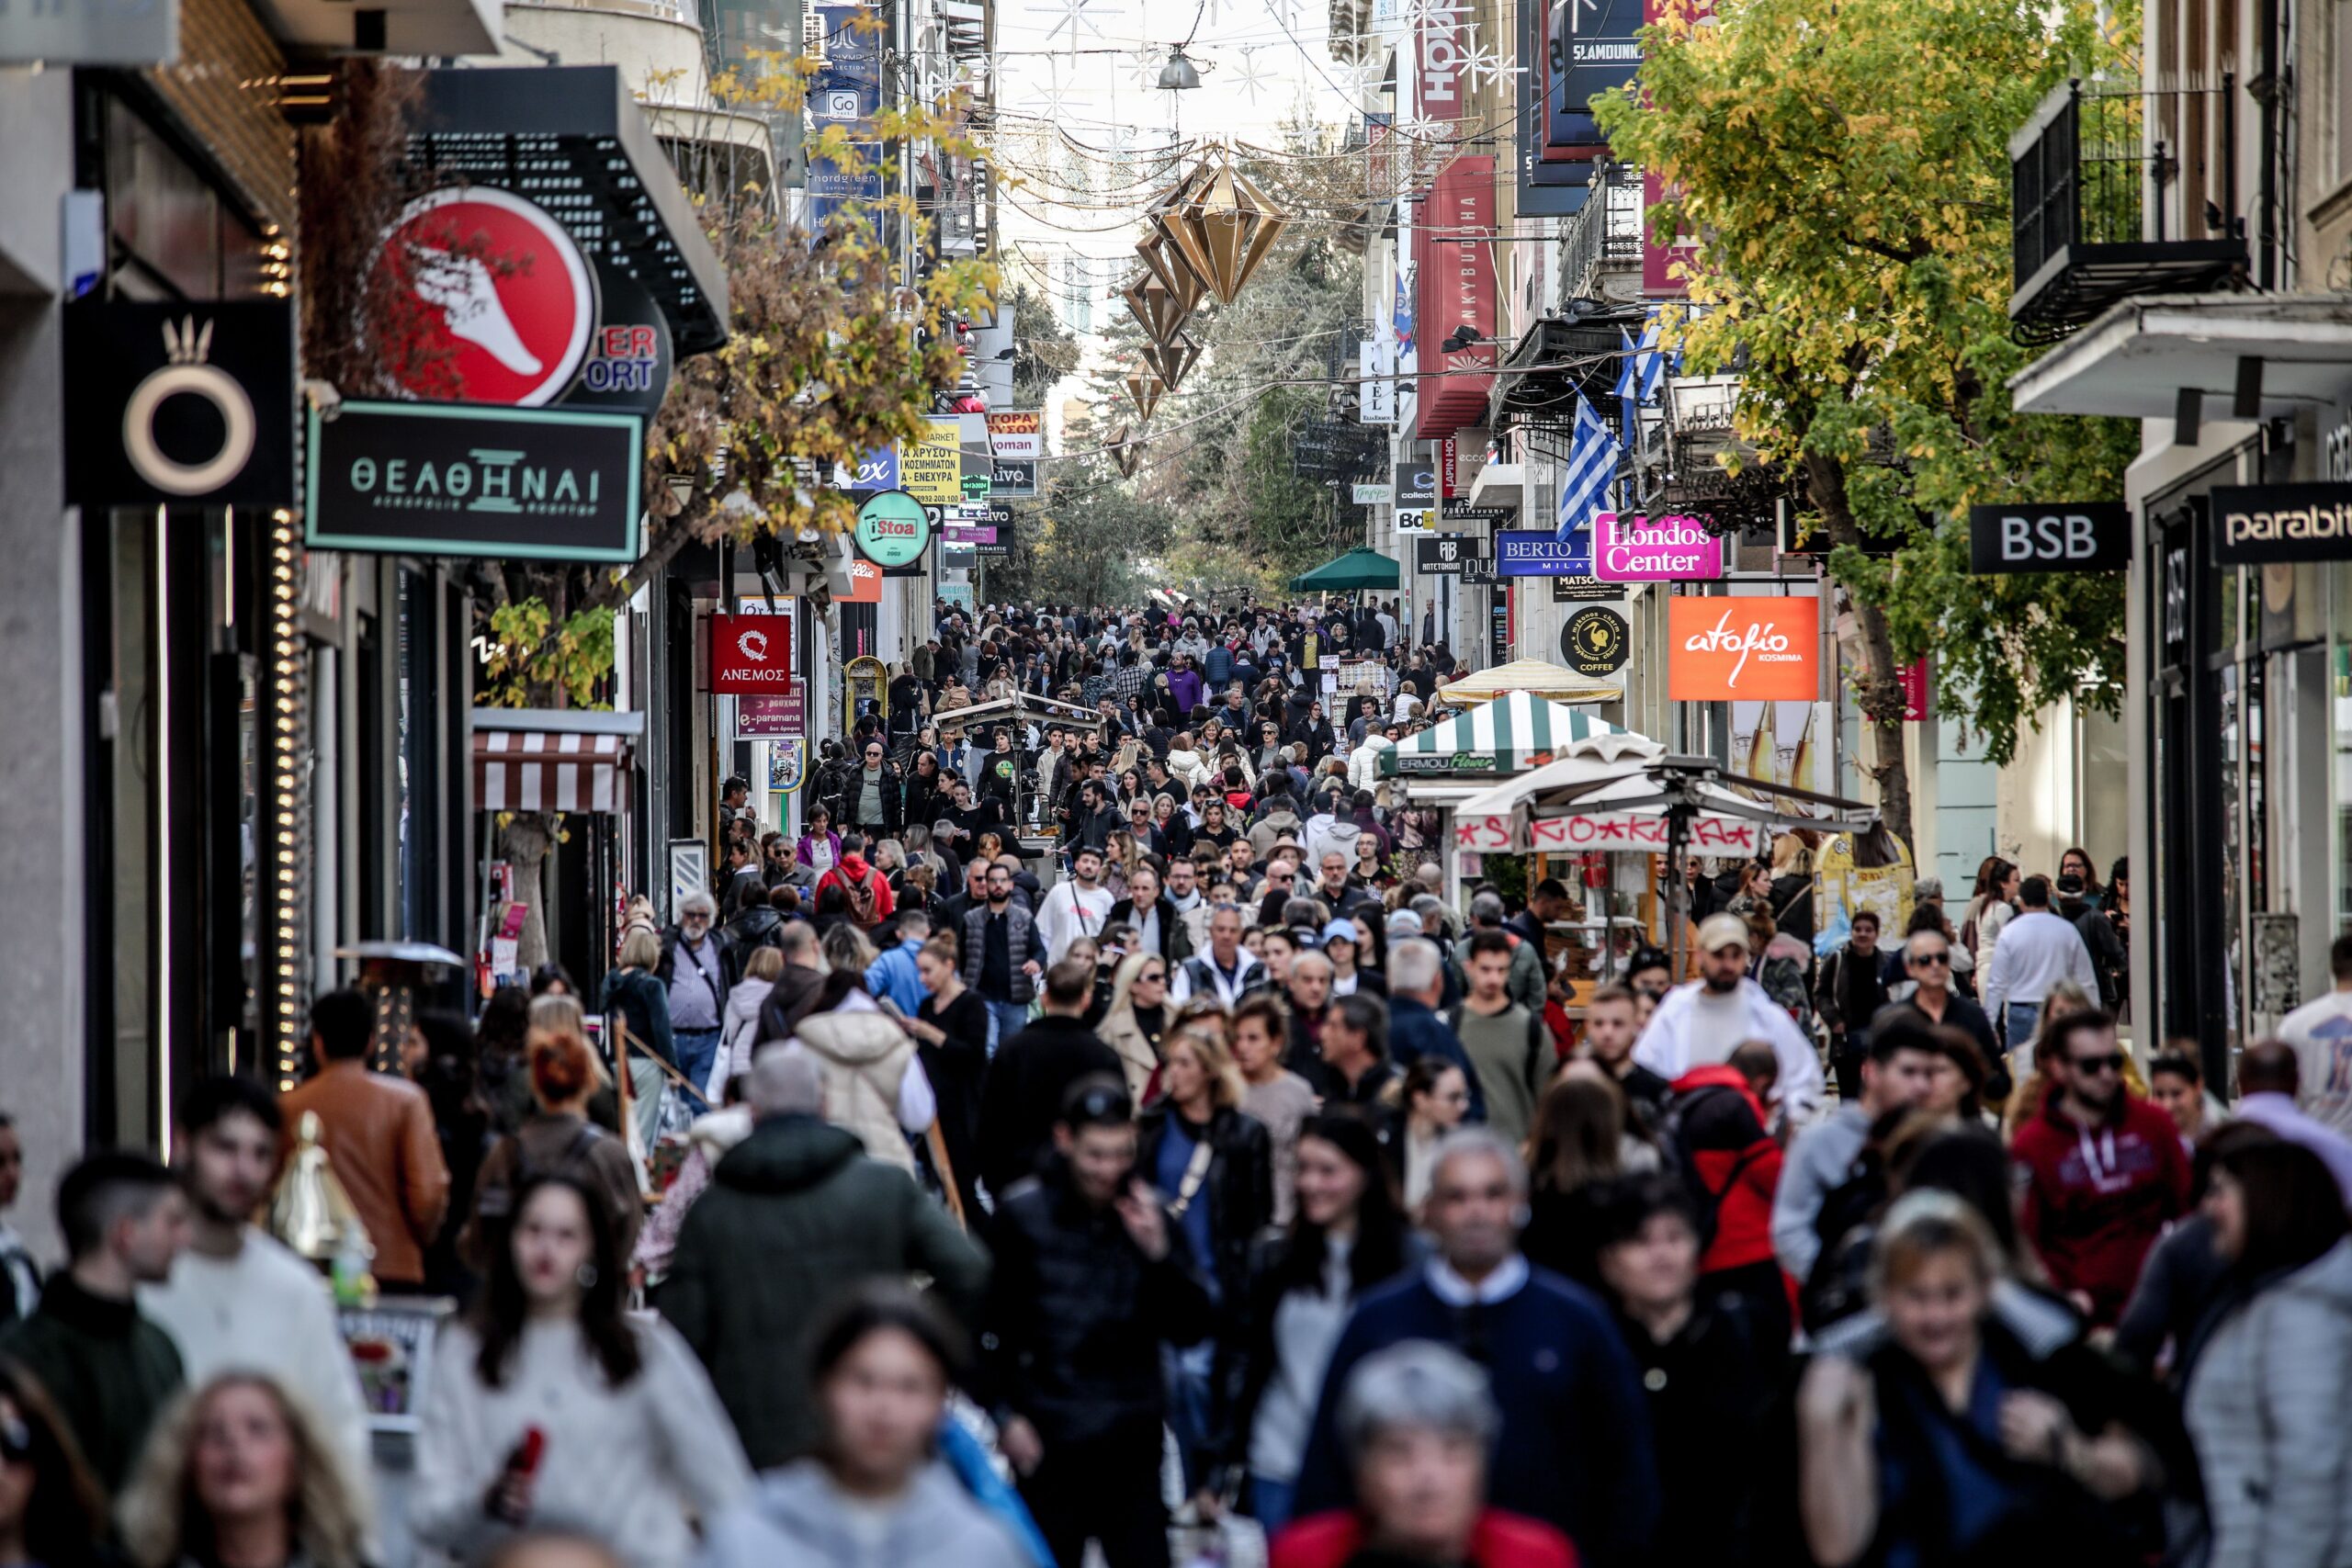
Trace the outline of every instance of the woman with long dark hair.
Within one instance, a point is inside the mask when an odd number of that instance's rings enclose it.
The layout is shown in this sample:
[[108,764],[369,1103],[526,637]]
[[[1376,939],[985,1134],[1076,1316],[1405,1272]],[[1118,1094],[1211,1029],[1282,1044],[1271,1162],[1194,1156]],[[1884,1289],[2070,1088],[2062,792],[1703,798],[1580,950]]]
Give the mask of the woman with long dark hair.
[[101,1560],[101,1544],[107,1531],[106,1495],[79,1456],[47,1396],[18,1364],[0,1358],[0,1562],[53,1568],[91,1568]]
[[1537,1109],[1528,1145],[1531,1175],[1529,1217],[1521,1241],[1529,1262],[1589,1285],[1597,1283],[1592,1272],[1596,1242],[1593,1190],[1625,1176],[1657,1170],[1659,1161],[1657,1150],[1634,1132],[1624,1097],[1615,1082],[1585,1064],[1566,1072],[1545,1093]]
[[1391,1189],[1378,1135],[1369,1122],[1354,1114],[1330,1113],[1307,1120],[1297,1143],[1296,1211],[1288,1235],[1256,1248],[1246,1322],[1250,1336],[1238,1366],[1240,1389],[1227,1432],[1228,1463],[1247,1467],[1250,1511],[1272,1535],[1291,1518],[1295,1484],[1330,1358],[1355,1301],[1419,1261],[1419,1247]]
[[733,1427],[694,1352],[659,1318],[634,1319],[626,1312],[626,1260],[601,1196],[566,1175],[530,1174],[518,1185],[510,1235],[492,1258],[484,1287],[469,1313],[442,1331],[421,1404],[411,1529],[420,1543],[466,1557],[502,1533],[558,1520],[606,1540],[628,1568],[679,1568],[692,1550],[688,1511],[710,1518],[743,1495],[752,1477]]

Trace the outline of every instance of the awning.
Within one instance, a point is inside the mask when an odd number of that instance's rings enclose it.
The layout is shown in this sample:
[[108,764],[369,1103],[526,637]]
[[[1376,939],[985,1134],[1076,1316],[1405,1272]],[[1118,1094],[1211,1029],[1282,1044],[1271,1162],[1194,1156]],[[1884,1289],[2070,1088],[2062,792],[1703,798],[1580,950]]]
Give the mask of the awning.
[[1752,857],[1763,852],[1774,832],[1802,829],[1836,833],[1865,831],[1879,819],[1874,808],[1831,796],[1794,790],[1784,792],[1833,807],[1827,817],[1797,816],[1755,801],[1724,785],[1721,767],[1711,759],[1658,755],[1606,762],[1589,757],[1566,757],[1460,802],[1453,810],[1455,852],[1488,853],[1603,851],[1667,853],[1670,847],[1670,809],[1679,807],[1689,809],[1686,852],[1707,856]]
[[642,732],[642,714],[574,710],[477,708],[473,716],[474,807],[481,811],[553,811],[613,813],[628,809],[634,739]]
[[1290,588],[1301,592],[1345,592],[1370,589],[1396,589],[1400,581],[1398,563],[1392,558],[1365,547],[1359,547],[1329,563],[1291,580]]
[[1547,701],[1528,692],[1518,691],[1449,718],[1407,738],[1379,758],[1383,776],[1477,773],[1502,775],[1541,767],[1563,757],[1588,758],[1612,763],[1623,758],[1641,761],[1665,754],[1659,743],[1568,706]]
[[600,64],[427,70],[411,146],[416,160],[444,177],[502,186],[537,203],[562,220],[590,259],[621,266],[647,288],[664,312],[678,359],[717,349],[728,340],[729,308],[727,276],[702,231],[697,212],[616,66]]
[[1623,700],[1623,691],[1616,682],[1588,679],[1555,663],[1523,658],[1437,687],[1430,698],[1432,705],[1465,707],[1509,694],[1519,694],[1559,703],[1594,703]]
[[2275,297],[2270,295],[2156,295],[2120,303],[2008,379],[2017,412],[2172,420],[2182,390],[2202,392],[2201,417],[2209,424],[2233,421],[2241,361],[2260,360],[2261,417],[2285,417],[2314,406],[2343,402],[2352,391],[2352,294]]
[[966,731],[997,722],[1034,719],[1042,724],[1090,730],[1099,728],[1103,721],[1098,710],[1028,694],[1019,694],[1012,697],[993,699],[958,708],[933,712],[929,722],[943,731]]

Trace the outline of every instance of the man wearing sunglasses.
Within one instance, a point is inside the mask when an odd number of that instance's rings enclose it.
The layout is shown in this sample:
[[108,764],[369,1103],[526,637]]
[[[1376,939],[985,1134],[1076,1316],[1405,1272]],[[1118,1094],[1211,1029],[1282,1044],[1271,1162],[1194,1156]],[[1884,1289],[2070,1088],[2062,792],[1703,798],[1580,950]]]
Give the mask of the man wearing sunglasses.
[[2037,1055],[2046,1063],[2051,1086],[2042,1111],[2019,1127],[2010,1149],[2021,1186],[2019,1229],[2032,1242],[2055,1285],[2075,1301],[2096,1326],[2112,1326],[2129,1298],[2149,1248],[2168,1221],[2187,1212],[2191,1182],[2191,1166],[2177,1128],[2162,1109],[2127,1095],[2121,1077],[2123,1058],[2111,1015],[2096,1010],[2065,1016],[2049,1024]]
[[2006,1100],[2009,1077],[1987,1015],[1982,1007],[1951,987],[1955,951],[1949,938],[1939,931],[1920,930],[1910,936],[1903,949],[1904,972],[1914,987],[1909,996],[1878,1013],[1871,1021],[1873,1032],[1898,1011],[1911,1012],[1927,1024],[1948,1024],[1971,1036],[1988,1069],[1984,1093],[1996,1100]]

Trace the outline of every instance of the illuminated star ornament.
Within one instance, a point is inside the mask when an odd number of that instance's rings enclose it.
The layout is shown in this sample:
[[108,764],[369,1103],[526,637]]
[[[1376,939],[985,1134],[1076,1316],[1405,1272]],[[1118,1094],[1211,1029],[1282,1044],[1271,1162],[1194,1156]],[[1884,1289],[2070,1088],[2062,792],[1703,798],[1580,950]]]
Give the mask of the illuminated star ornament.
[[1166,62],[1166,52],[1147,48],[1135,51],[1124,57],[1126,62],[1128,78],[1136,88],[1148,91],[1157,89],[1159,75]]
[[1247,94],[1249,100],[1253,106],[1257,104],[1261,92],[1272,89],[1278,85],[1275,76],[1258,58],[1259,50],[1255,45],[1240,49],[1240,65],[1232,79],[1232,85]]
[[1064,84],[1059,79],[1057,62],[1049,60],[1046,64],[1046,81],[1033,85],[1029,96],[1023,100],[1023,107],[1032,109],[1041,118],[1057,121],[1067,117],[1080,98],[1075,83]]

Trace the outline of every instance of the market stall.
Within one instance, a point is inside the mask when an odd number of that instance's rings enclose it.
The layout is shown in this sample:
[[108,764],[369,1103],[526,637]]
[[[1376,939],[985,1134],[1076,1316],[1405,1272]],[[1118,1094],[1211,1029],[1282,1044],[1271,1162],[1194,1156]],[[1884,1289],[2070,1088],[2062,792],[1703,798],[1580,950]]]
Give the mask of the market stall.
[[1522,658],[1439,686],[1430,698],[1433,706],[1467,707],[1514,694],[1555,703],[1590,704],[1621,701],[1624,693],[1617,683],[1597,681],[1544,660]]

